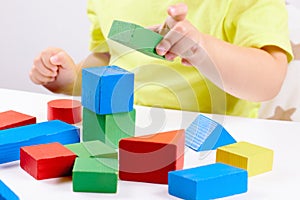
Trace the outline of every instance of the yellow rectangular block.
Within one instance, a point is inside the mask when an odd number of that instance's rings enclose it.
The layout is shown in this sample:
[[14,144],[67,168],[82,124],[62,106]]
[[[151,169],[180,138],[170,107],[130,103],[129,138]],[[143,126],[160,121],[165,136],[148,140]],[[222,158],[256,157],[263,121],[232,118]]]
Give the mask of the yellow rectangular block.
[[272,170],[274,153],[273,150],[263,147],[246,142],[239,142],[224,146],[218,148],[216,154],[216,162],[220,162],[244,169],[248,171],[248,177],[252,176],[267,172]]

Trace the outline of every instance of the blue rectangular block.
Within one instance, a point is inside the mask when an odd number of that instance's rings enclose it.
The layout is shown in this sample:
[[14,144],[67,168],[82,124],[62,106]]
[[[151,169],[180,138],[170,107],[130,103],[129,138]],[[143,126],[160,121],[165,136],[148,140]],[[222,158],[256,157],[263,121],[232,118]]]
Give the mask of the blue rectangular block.
[[213,164],[187,169],[169,172],[168,175],[168,188],[169,194],[183,199],[190,200],[205,200],[225,197],[246,192],[247,191],[248,179],[247,171],[245,170],[228,165],[220,163]]
[[117,113],[124,112],[129,112],[133,110],[134,86],[134,74],[116,66],[105,66],[101,67],[97,67],[85,68],[82,71],[82,105],[92,111],[100,115]]
[[43,122],[35,124],[18,127],[0,131],[0,164],[13,161],[20,159],[20,148],[24,146],[28,146],[32,145],[43,144],[53,142],[58,142],[64,145],[74,143],[80,142],[80,129],[77,127],[61,121],[59,120],[53,120],[51,121]]
[[0,180],[0,200],[19,200],[19,197],[4,183]]

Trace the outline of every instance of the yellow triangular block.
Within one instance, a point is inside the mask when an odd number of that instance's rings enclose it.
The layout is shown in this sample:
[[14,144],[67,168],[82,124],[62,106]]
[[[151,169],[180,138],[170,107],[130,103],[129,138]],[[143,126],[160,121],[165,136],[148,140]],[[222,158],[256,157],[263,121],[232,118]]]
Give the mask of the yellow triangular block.
[[244,169],[248,171],[248,177],[260,174],[272,170],[273,162],[273,154],[274,156],[273,150],[263,147],[246,142],[240,142],[224,146],[218,148],[216,154],[216,162],[220,162]]

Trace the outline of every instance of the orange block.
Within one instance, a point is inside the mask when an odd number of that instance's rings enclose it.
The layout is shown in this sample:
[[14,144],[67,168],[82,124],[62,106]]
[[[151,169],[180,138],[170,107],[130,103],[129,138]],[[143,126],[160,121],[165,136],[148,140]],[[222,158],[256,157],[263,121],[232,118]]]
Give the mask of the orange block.
[[168,172],[171,171],[178,170],[183,168],[184,160],[184,151],[185,139],[184,130],[175,130],[173,131],[163,132],[146,136],[126,138],[120,140],[119,145],[119,178],[122,180],[155,183],[168,184]]
[[39,180],[67,176],[71,175],[74,163],[77,156],[70,150],[58,142],[37,145],[21,147],[20,152],[20,165],[22,169],[23,169],[36,179]]
[[21,113],[16,111],[10,110],[3,112],[0,113],[0,130],[22,126],[36,123],[36,117]]
[[81,102],[76,100],[66,99],[56,99],[58,100],[53,100],[48,102],[48,120],[60,120],[65,122],[71,124],[79,123],[82,119]]

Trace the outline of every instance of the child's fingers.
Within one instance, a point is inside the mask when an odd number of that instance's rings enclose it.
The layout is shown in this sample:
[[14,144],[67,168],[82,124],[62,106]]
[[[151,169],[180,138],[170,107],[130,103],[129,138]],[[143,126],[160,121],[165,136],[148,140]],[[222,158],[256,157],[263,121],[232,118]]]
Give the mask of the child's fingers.
[[169,7],[168,9],[168,13],[169,15],[162,27],[162,30],[159,32],[164,33],[161,35],[166,35],[169,31],[171,29],[177,25],[177,23],[181,23],[180,22],[185,20],[187,13],[188,9],[187,5],[183,3],[180,3]]
[[188,10],[188,9],[187,5],[183,3],[178,3],[180,4],[173,5],[168,8],[168,12],[169,16],[173,18],[176,21],[180,21],[184,20],[187,14]]
[[154,32],[158,33],[160,31],[161,27],[160,23],[159,25],[155,25],[147,27],[146,28]]
[[[187,29],[183,26],[180,25],[176,26],[167,33],[159,44],[157,45],[156,50],[159,55],[164,55],[180,40],[187,34]],[[175,53],[178,55],[175,51],[174,53]]]
[[33,65],[34,63],[33,69],[37,72],[43,76],[51,77],[55,77],[57,74],[57,66],[49,66],[49,63],[47,67],[44,62],[42,57],[37,57],[34,61]]
[[73,65],[73,61],[72,59],[68,54],[63,51],[61,51],[51,57],[50,58],[50,62],[54,65],[60,66],[60,67],[68,69],[72,68],[74,64]]
[[38,58],[39,59],[40,59],[44,67],[45,67],[50,70],[54,72],[57,71],[57,66],[51,63],[50,61],[50,57],[54,54],[55,54],[60,51],[59,49],[55,48],[48,48],[44,50],[40,53],[40,54]]
[[173,61],[177,56],[177,55],[171,52],[169,52],[165,54],[165,58],[170,61]]
[[29,76],[33,83],[38,84],[44,85],[51,82],[55,80],[55,77],[50,76],[46,76],[40,73],[40,71],[35,67],[34,66],[30,72],[30,76]]

